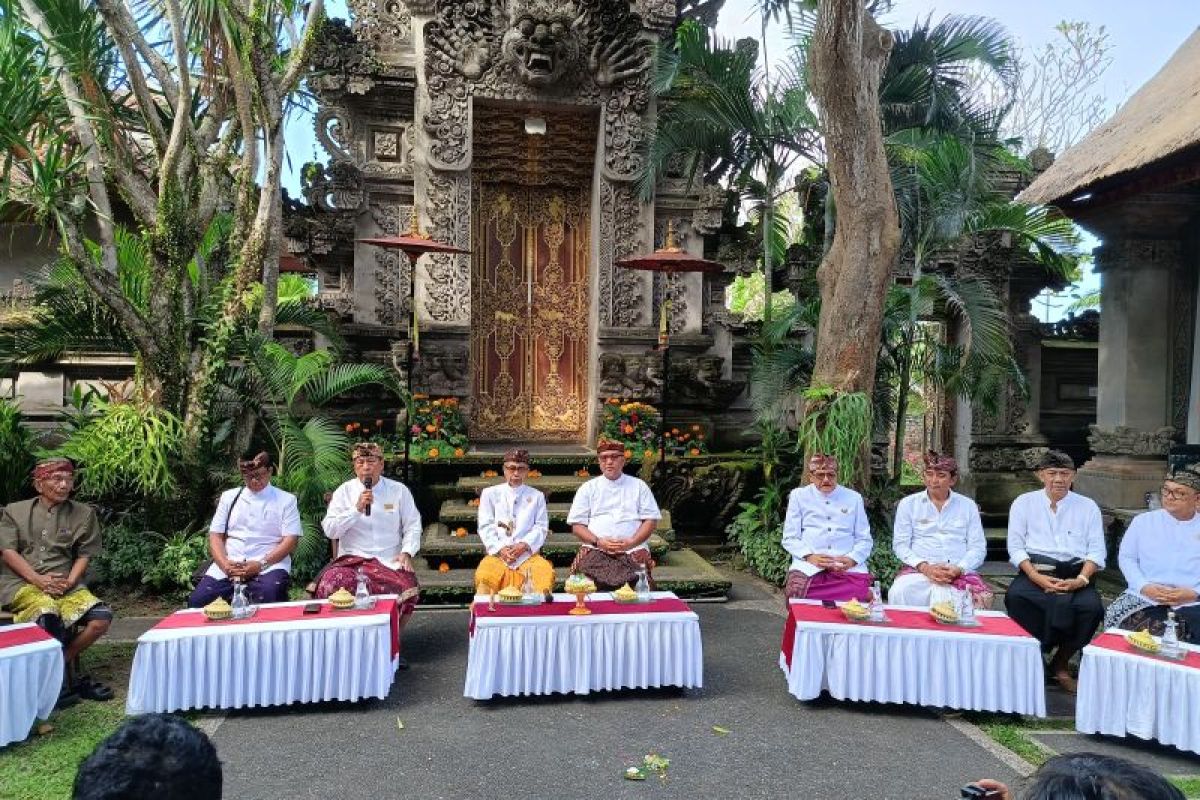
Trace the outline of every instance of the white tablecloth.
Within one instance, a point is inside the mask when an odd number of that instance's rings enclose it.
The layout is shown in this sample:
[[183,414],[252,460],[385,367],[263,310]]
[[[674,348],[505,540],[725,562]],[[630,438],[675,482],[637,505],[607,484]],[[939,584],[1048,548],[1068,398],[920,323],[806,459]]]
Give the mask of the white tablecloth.
[[[1119,652],[1092,644],[1084,649],[1080,667],[1075,727],[1081,732],[1150,739],[1200,754],[1200,669],[1161,659]],[[1190,651],[1200,653],[1200,647],[1184,645]],[[1123,631],[1114,633],[1121,636],[1128,635]]]
[[[786,654],[781,651],[779,663],[787,678],[789,692],[801,700],[816,699],[824,689],[839,700],[903,703],[961,709],[1045,716],[1044,670],[1039,644],[1033,637],[969,633],[970,629],[947,626],[944,630],[907,629],[883,625],[804,622],[797,627],[789,668]],[[923,608],[887,606],[892,609],[926,612]],[[978,616],[1004,617],[1002,613],[979,611]],[[818,600],[793,602],[820,604]]]
[[[12,742],[24,740],[28,735],[36,719],[47,719],[54,707],[62,687],[64,666],[61,643],[48,636],[40,641],[0,648],[0,747]],[[0,633],[18,631],[36,627],[32,623],[1,627]]]
[[[482,700],[498,695],[507,696],[564,693],[586,694],[592,691],[669,686],[697,688],[703,685],[703,655],[698,616],[690,610],[685,612],[664,612],[542,617],[515,617],[499,618],[477,615],[470,640],[464,696]],[[654,598],[675,598],[671,592],[654,592]],[[610,595],[597,592],[588,599],[607,600]],[[572,595],[558,594],[556,600],[575,602]],[[486,602],[486,596],[475,599]]]
[[[388,605],[377,614],[305,618],[295,621],[210,625],[192,628],[153,629],[139,637],[131,673],[126,711],[131,714],[205,708],[232,709],[246,707],[282,705],[296,702],[353,701],[368,697],[386,698],[393,681],[397,664],[392,655],[393,627]],[[200,614],[200,610],[185,610],[176,614]],[[304,601],[277,605],[304,606]]]

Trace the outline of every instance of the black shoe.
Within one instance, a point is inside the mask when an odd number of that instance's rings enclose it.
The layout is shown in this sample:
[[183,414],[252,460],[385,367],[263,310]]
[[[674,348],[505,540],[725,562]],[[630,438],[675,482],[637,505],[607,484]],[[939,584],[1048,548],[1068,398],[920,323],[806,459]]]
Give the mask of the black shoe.
[[96,701],[107,701],[113,699],[114,693],[111,688],[97,681],[85,678],[76,685],[75,690],[81,698]]
[[409,664],[405,658],[401,655],[397,655],[397,668],[400,670],[405,670],[409,669]]
[[64,689],[60,694],[55,705],[55,710],[61,710],[75,705],[80,702],[80,696],[76,691]]

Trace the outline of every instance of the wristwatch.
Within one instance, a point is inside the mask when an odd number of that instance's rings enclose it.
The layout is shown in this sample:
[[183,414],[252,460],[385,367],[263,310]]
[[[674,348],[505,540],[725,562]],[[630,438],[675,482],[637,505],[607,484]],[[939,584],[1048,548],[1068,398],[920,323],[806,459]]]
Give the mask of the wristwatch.
[[265,558],[261,558],[256,560],[260,564],[260,568],[259,572],[262,573],[266,571],[270,565],[270,562]]
[[1084,582],[1085,586],[1090,584],[1090,581],[1087,575],[1081,573],[1077,577]]

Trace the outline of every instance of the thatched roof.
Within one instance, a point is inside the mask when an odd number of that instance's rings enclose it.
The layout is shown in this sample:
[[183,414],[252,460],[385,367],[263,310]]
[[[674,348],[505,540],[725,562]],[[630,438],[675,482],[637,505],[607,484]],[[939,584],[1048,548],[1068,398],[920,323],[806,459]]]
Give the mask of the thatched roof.
[[1108,189],[1133,177],[1138,172],[1200,143],[1200,32],[1198,28],[1181,46],[1157,74],[1145,84],[1108,120],[1067,151],[1016,198],[1024,202],[1050,204],[1088,191]]

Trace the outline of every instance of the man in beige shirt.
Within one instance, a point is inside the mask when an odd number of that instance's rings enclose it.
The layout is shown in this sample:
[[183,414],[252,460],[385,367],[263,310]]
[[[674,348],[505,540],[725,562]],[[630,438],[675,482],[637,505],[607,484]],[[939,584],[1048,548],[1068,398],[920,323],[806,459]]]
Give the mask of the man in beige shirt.
[[[68,459],[58,458],[40,462],[33,472],[33,483],[39,497],[8,504],[0,515],[0,606],[12,612],[18,622],[34,622],[64,644],[64,660],[69,663],[107,632],[114,614],[84,585],[85,573],[91,559],[101,552],[100,525],[93,508],[68,498],[74,486],[74,465]],[[113,698],[112,688],[86,678],[69,675],[63,701],[70,702],[72,692],[85,699],[106,700]]]

